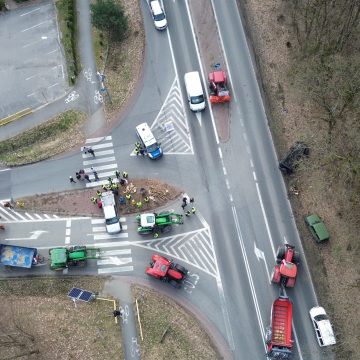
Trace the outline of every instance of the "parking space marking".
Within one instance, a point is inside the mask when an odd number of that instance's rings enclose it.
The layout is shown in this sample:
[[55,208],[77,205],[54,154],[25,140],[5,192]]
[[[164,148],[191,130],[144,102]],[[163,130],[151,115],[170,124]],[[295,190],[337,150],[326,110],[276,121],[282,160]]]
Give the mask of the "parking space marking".
[[24,13],[20,15],[21,17],[24,16],[28,15],[32,13],[40,10],[42,8],[40,7],[35,9],[34,9],[28,12]]
[[25,32],[40,26],[46,23],[53,21],[53,18],[52,17],[51,19],[44,21],[35,25],[30,27],[23,30],[21,30],[21,32]]

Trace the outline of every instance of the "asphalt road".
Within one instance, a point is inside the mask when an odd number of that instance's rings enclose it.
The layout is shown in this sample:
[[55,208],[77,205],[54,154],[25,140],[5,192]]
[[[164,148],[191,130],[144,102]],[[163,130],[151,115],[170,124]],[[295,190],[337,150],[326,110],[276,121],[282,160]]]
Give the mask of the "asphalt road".
[[[5,240],[17,244],[30,244],[46,252],[49,247],[86,244],[100,247],[104,258],[100,262],[90,261],[85,273],[102,274],[115,273],[135,276],[151,285],[153,280],[143,280],[146,263],[154,251],[173,257],[191,270],[190,282],[179,293],[170,288],[169,293],[188,303],[209,320],[223,338],[235,359],[253,358],[262,359],[265,353],[264,332],[269,322],[271,305],[278,293],[277,286],[270,284],[270,272],[274,264],[276,248],[285,242],[293,244],[302,252],[301,243],[294,223],[283,180],[277,166],[276,157],[255,75],[235,1],[214,1],[229,72],[234,100],[230,103],[231,125],[231,137],[227,143],[219,144],[214,128],[212,115],[209,107],[199,116],[190,112],[186,103],[183,80],[184,73],[194,70],[202,71],[189,22],[187,1],[166,2],[165,7],[170,28],[165,32],[159,32],[154,29],[146,4],[142,2],[147,41],[143,87],[132,109],[108,138],[87,139],[97,151],[104,151],[94,159],[88,159],[79,153],[66,155],[55,160],[11,170],[0,175],[11,182],[11,195],[15,197],[69,189],[68,176],[77,169],[95,164],[99,169],[101,180],[106,179],[109,169],[127,170],[132,177],[160,178],[183,189],[195,199],[199,213],[174,230],[169,237],[156,240],[139,238],[133,222],[125,219],[126,228],[119,239],[107,237],[100,220],[84,219],[34,221],[21,219],[18,214],[3,214],[8,221]],[[296,288],[287,292],[294,303],[294,359],[332,359],[331,353],[319,351],[307,311],[317,303],[304,256],[302,256]],[[164,144],[164,157],[156,162],[132,156],[136,124],[147,121]],[[33,269],[34,274],[49,273],[46,266]],[[9,276],[26,273],[16,270],[4,273]],[[84,273],[84,269],[71,269],[69,273]],[[168,121],[172,123],[173,129],[169,132]],[[30,219],[33,215],[19,214]],[[180,212],[180,203],[174,209]],[[167,284],[160,284],[166,289]]]

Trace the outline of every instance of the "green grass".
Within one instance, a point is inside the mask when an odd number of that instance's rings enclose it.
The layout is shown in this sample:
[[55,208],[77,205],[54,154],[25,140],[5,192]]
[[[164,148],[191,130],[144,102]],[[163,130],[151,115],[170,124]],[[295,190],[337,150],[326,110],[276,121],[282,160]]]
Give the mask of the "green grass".
[[86,115],[78,111],[71,110],[61,114],[52,120],[5,141],[0,142],[0,161],[4,163],[8,166],[15,166],[43,160],[60,153],[69,147],[78,135],[78,130],[85,120]]

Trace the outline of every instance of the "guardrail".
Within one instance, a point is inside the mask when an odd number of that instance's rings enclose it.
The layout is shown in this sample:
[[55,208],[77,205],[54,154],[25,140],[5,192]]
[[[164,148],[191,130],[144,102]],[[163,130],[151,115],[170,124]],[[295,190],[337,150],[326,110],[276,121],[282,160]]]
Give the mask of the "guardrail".
[[5,118],[1,119],[0,120],[0,126],[6,125],[7,124],[18,119],[31,113],[32,113],[32,109],[30,108],[26,108]]

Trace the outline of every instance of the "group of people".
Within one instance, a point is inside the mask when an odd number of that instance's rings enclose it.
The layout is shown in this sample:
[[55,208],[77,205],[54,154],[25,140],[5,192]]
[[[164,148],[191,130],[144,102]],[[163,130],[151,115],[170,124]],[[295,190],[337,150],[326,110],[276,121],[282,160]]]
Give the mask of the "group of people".
[[146,154],[146,149],[143,148],[140,142],[136,142],[135,145],[135,149],[134,151],[136,155],[140,155],[145,156]]
[[196,213],[196,208],[193,206],[189,210],[185,211],[185,210],[188,205],[188,203],[193,205],[193,204],[194,202],[194,198],[189,198],[185,196],[184,196],[182,200],[182,204],[181,206],[182,208],[185,212],[185,216],[190,217],[188,216],[192,216],[191,215]]
[[[88,174],[87,173],[86,174],[84,169],[80,169],[77,173],[76,171],[76,178],[78,181],[82,181],[87,180],[88,182],[92,182],[91,181]],[[69,176],[70,183],[76,183],[76,182],[72,176]]]

